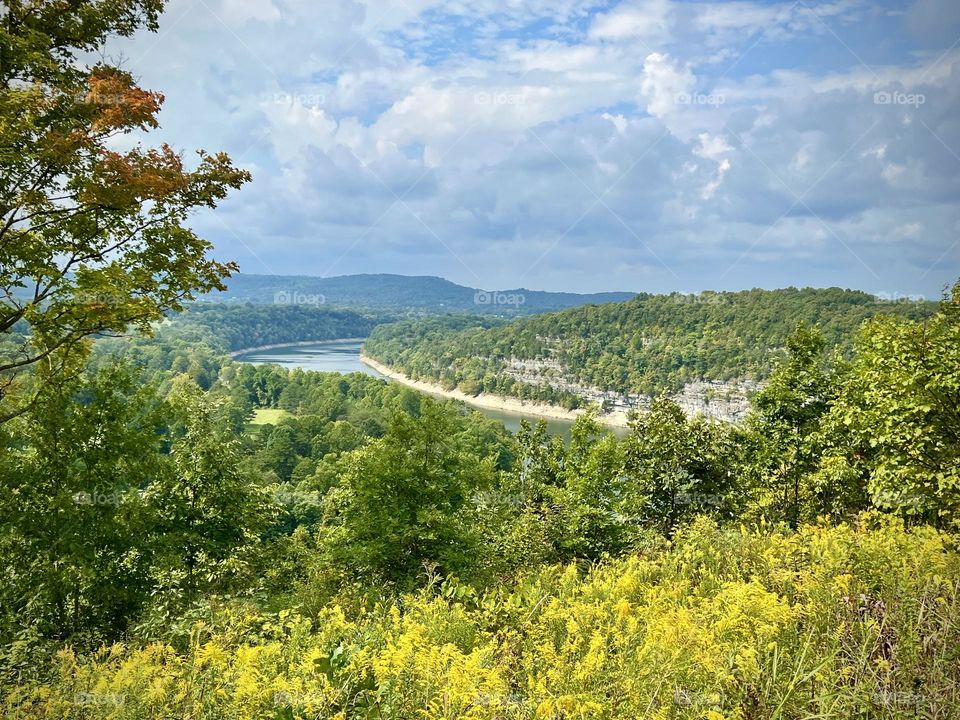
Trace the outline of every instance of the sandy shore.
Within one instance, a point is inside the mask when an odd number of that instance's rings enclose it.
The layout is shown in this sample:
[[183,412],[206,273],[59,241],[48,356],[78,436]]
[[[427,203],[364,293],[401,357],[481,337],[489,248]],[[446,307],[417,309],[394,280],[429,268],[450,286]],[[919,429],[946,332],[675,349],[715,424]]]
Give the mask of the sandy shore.
[[[438,385],[415,380],[361,353],[360,358],[361,362],[387,377],[406,386],[431,395],[459,400],[473,407],[521,414],[553,419],[572,421],[586,411],[581,409],[571,410],[558,406],[487,394],[482,394],[475,396],[467,395],[458,389],[447,390]],[[614,427],[628,427],[627,413],[622,410],[597,416],[599,422]]]
[[318,340],[303,341],[284,343],[280,343],[249,348],[242,349],[230,352],[228,356],[233,359],[241,355],[252,352],[262,351],[292,347],[317,345],[321,343],[326,344],[363,342],[366,338],[344,338],[342,339]]

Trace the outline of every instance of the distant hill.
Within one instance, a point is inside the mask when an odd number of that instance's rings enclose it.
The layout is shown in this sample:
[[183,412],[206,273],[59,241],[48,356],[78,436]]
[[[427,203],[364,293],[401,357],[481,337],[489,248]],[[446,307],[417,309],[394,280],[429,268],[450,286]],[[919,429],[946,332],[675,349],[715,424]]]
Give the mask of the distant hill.
[[431,381],[472,394],[484,392],[572,405],[595,389],[620,395],[672,393],[695,381],[763,381],[783,351],[786,339],[800,321],[820,328],[828,345],[843,350],[850,348],[857,328],[868,318],[884,313],[919,319],[934,314],[936,302],[888,302],[862,292],[839,289],[788,288],[783,290],[659,295],[641,294],[626,302],[574,308],[485,327],[481,319],[426,318],[377,327],[365,344],[365,353],[417,379]]
[[490,291],[467,287],[434,276],[408,276],[389,274],[361,274],[325,278],[306,276],[278,276],[251,274],[238,274],[228,280],[228,290],[205,295],[202,300],[209,302],[226,302],[268,304],[350,306],[373,309],[408,310],[510,316],[531,314],[564,309],[583,305],[624,301],[634,297],[637,293],[617,292],[590,294],[537,291],[524,288]]

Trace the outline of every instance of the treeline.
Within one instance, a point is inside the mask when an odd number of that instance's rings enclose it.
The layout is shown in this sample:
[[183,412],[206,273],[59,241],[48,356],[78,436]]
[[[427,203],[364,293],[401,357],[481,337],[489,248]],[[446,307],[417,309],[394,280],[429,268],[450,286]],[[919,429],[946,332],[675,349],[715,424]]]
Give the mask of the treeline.
[[203,390],[212,389],[224,364],[224,356],[235,350],[279,343],[364,337],[379,323],[392,321],[390,316],[368,315],[324,308],[276,305],[217,305],[197,303],[153,326],[149,337],[140,335],[99,338],[93,349],[93,366],[100,367],[122,357],[137,368],[141,382],[164,376],[186,375]]
[[694,380],[765,379],[783,353],[787,337],[800,322],[818,327],[828,346],[848,352],[856,329],[863,321],[882,313],[913,320],[929,317],[936,308],[936,302],[887,302],[862,292],[837,289],[787,289],[773,291],[755,290],[733,293],[642,295],[623,303],[588,306],[521,319],[488,330],[431,320],[411,321],[378,328],[366,342],[365,352],[417,379],[428,380],[472,394],[487,392],[535,399],[575,406],[579,398],[558,384],[550,388],[547,377],[539,383],[522,382],[503,372],[511,359],[559,362],[562,372],[555,378],[620,393],[641,393],[653,396],[677,390]]
[[178,324],[204,328],[222,340],[227,350],[232,351],[259,346],[311,340],[325,340],[366,337],[376,325],[391,320],[390,316],[308,305],[264,304],[233,304],[195,303],[175,319]]
[[614,302],[629,299],[635,293],[613,292],[588,294],[536,291],[523,288],[490,291],[462,286],[438,277],[385,274],[365,274],[330,277],[262,275],[243,273],[229,278],[227,290],[209,292],[203,299],[215,302],[271,303],[311,299],[328,305],[399,314],[412,313],[467,313],[477,315],[512,316],[563,309],[588,303]]

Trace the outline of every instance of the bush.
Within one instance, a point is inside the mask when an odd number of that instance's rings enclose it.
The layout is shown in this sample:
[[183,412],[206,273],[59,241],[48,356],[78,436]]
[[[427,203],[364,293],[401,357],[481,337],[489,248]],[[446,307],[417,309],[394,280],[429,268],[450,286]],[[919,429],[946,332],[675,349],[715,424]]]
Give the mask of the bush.
[[643,718],[958,717],[960,702],[956,692],[960,654],[957,595],[960,572],[950,536],[927,527],[908,530],[896,519],[866,514],[853,524],[802,527],[797,531],[719,527],[703,518],[681,530],[670,548],[597,565],[582,574],[575,565],[550,567],[484,595],[451,579],[350,617],[334,603],[309,620],[290,611],[267,617],[229,609],[214,627],[197,625],[189,651],[182,655],[162,644],[139,647],[112,646],[85,658],[63,650],[46,680],[10,689],[3,706],[7,716],[22,718],[299,718]]

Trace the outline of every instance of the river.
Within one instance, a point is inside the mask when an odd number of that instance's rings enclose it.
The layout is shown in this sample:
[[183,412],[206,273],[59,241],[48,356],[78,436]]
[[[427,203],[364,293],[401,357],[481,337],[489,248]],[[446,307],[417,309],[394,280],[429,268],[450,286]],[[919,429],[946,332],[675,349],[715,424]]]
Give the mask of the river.
[[[236,361],[258,364],[270,363],[289,368],[298,368],[311,371],[348,373],[361,372],[372,376],[389,380],[383,375],[360,361],[361,340],[343,340],[301,344],[250,351],[236,354]],[[536,416],[486,408],[474,408],[485,416],[503,423],[510,431],[515,432],[519,429],[521,420],[525,419],[534,424],[541,419]],[[547,425],[549,433],[568,438],[572,422],[567,420],[547,419]]]

